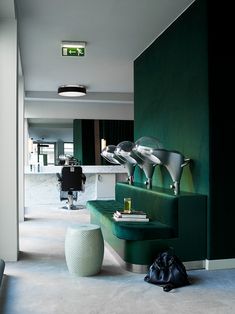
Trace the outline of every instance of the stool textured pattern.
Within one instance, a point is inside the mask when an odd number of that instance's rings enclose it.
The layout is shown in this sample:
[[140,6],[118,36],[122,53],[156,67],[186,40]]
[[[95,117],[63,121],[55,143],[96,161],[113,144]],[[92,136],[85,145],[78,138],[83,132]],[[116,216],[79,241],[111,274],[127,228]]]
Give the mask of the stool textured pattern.
[[102,265],[104,253],[104,242],[100,226],[93,224],[76,224],[68,227],[65,239],[65,256],[68,269],[71,274],[79,276],[89,276],[97,274],[100,270]]

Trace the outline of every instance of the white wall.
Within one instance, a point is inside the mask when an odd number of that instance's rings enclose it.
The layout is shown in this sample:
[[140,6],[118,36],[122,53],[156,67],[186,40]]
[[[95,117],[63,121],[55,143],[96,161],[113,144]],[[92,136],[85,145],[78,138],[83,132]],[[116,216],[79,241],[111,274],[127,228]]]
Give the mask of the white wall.
[[32,100],[25,100],[25,118],[39,118],[76,119],[101,119],[124,120],[134,120],[134,107],[133,103],[111,102],[86,102],[78,101],[80,102],[72,101],[63,101]]
[[28,121],[25,117],[24,119],[24,123],[23,121],[24,125],[24,164],[26,167],[29,163],[29,157],[28,140],[29,138]]
[[18,188],[19,194],[18,201],[19,217],[19,221],[24,221],[24,193],[25,195],[24,188],[24,147],[25,143],[24,136],[24,82],[22,74],[19,78],[18,83]]
[[17,179],[17,94],[17,22],[13,19],[0,19],[0,104],[0,140],[1,144],[0,163],[0,172],[1,176],[0,185],[0,257],[7,261],[16,261],[18,256],[18,202]]

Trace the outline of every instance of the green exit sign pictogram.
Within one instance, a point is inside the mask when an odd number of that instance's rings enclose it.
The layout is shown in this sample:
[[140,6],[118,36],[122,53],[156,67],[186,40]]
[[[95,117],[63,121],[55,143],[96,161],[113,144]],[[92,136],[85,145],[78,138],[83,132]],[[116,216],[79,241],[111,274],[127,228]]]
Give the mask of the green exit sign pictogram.
[[78,57],[85,56],[85,48],[81,47],[83,48],[73,47],[62,47],[62,56],[76,56]]

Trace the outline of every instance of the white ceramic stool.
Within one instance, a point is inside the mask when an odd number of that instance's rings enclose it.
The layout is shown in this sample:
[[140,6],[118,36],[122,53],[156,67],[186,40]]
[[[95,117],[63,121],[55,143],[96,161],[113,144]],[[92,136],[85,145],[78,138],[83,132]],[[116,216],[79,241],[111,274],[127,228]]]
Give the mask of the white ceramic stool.
[[104,253],[104,242],[100,226],[93,224],[76,224],[68,227],[65,239],[65,256],[68,269],[71,274],[79,276],[89,276],[97,274],[101,269]]

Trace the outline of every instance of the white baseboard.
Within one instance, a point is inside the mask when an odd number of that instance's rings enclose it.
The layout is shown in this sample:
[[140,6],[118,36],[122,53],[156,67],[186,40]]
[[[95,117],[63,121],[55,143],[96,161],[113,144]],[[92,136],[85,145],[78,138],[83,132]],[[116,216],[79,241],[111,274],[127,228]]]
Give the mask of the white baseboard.
[[196,261],[193,261],[183,262],[184,266],[185,266],[186,270],[192,270],[201,269],[205,268],[205,260],[200,260]]
[[235,258],[231,258],[233,259],[228,259],[210,260],[206,259],[205,262],[205,266],[206,270],[210,270],[225,269],[235,268]]
[[[228,269],[235,268],[235,258],[230,259],[209,260],[208,259],[195,261],[183,261],[184,267],[185,265],[186,270],[191,270],[202,269],[211,270]],[[147,265],[143,265],[129,264],[123,261],[113,248],[105,241],[106,246],[111,253],[121,266],[128,270],[132,272],[142,273],[146,273],[147,269]]]

